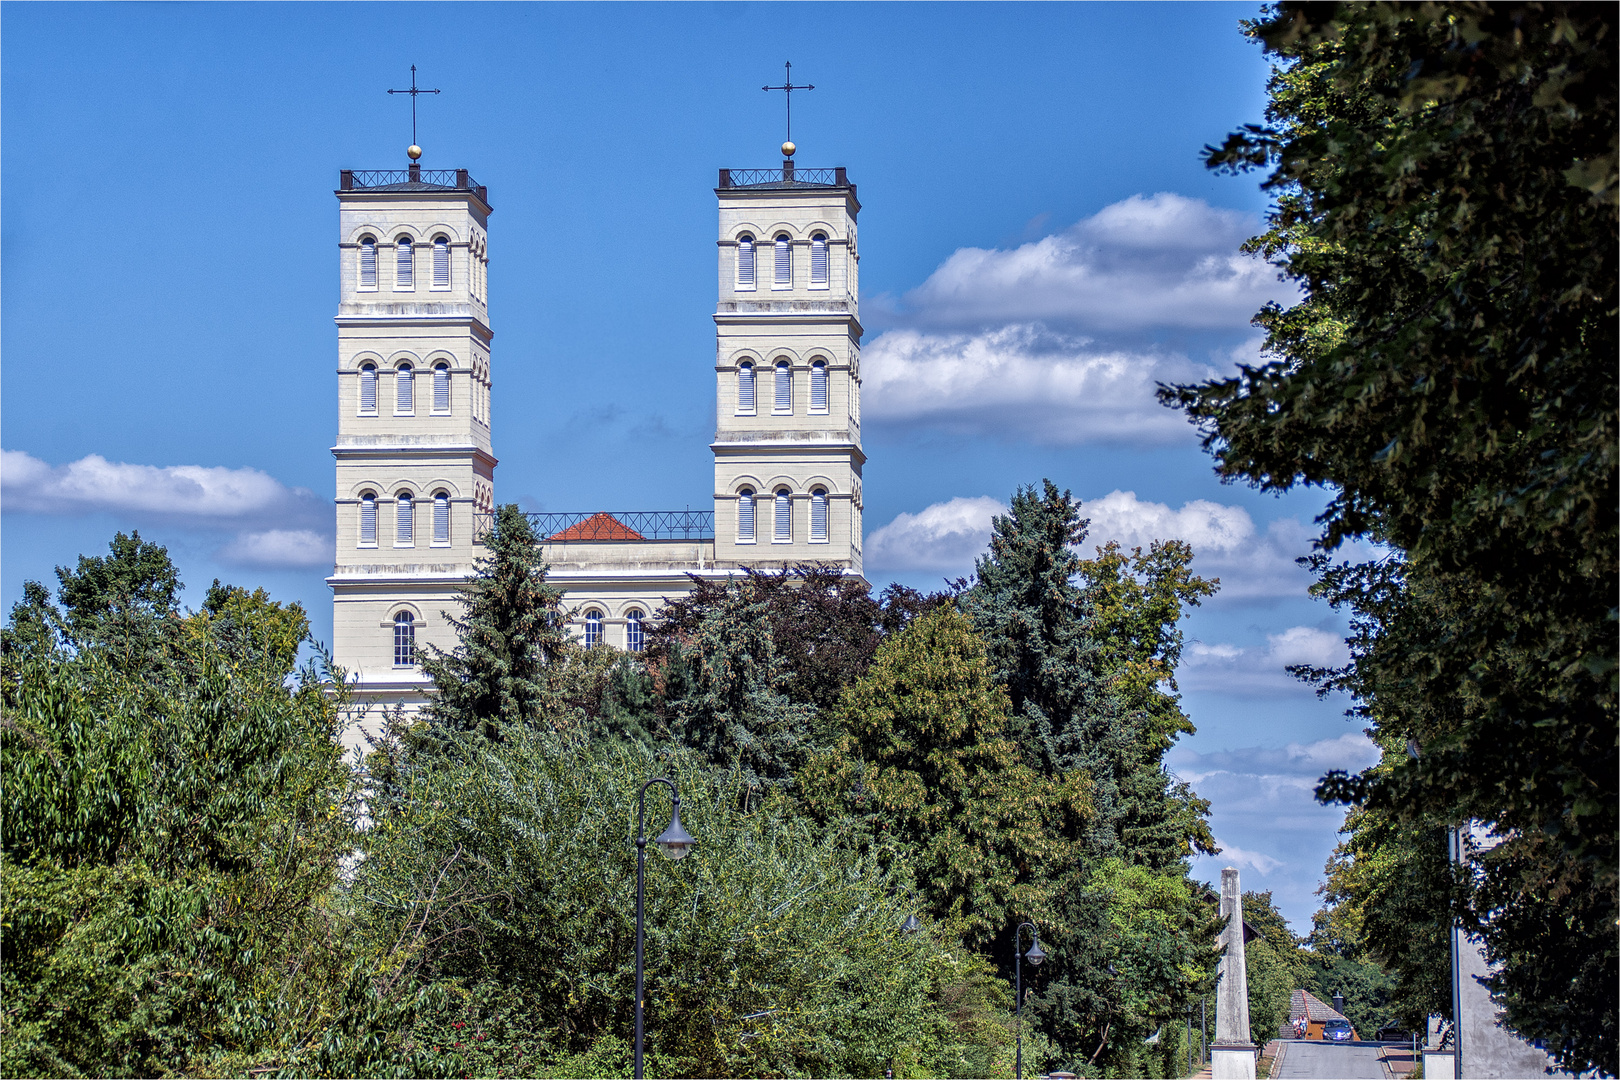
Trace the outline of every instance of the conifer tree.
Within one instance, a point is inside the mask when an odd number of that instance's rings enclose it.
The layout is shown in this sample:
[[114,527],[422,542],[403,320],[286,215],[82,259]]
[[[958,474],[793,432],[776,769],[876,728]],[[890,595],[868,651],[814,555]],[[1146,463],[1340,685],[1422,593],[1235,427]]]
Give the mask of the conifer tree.
[[489,554],[478,562],[478,571],[458,596],[465,616],[444,615],[457,630],[461,642],[451,653],[430,648],[420,662],[436,689],[426,714],[436,724],[457,730],[478,732],[497,742],[505,725],[541,726],[555,695],[547,677],[547,664],[569,645],[560,608],[560,591],[547,584],[537,535],[527,517],[512,503],[497,508],[492,531],[484,541]]

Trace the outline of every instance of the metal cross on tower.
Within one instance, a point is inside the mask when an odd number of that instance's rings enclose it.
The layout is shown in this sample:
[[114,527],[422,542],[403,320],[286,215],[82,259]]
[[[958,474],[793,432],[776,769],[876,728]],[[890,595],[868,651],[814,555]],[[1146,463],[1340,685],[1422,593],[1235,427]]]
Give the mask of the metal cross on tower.
[[786,145],[792,145],[791,134],[791,93],[795,90],[811,90],[815,89],[813,84],[796,85],[791,83],[791,62],[785,62],[786,74],[784,84],[780,86],[765,86],[761,88],[765,91],[778,90],[786,91]]
[[411,68],[412,84],[409,89],[390,89],[386,92],[391,95],[398,94],[407,94],[411,95],[412,115],[412,146],[417,146],[417,132],[416,99],[419,94],[438,94],[442,91],[438,89],[419,89],[416,84],[417,66],[413,64]]

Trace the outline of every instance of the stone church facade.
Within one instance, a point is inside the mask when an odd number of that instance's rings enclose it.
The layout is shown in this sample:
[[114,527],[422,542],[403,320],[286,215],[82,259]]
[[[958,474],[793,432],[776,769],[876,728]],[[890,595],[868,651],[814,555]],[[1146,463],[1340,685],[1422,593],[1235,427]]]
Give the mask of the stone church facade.
[[[531,515],[575,632],[585,643],[637,650],[662,604],[691,588],[690,574],[716,579],[813,560],[862,574],[862,526],[857,197],[844,169],[798,170],[789,157],[779,170],[719,170],[718,203],[714,470],[713,511],[601,511]],[[339,187],[338,432],[335,456],[334,654],[361,702],[414,709],[425,700],[429,686],[414,658],[424,644],[451,649],[456,637],[444,615],[475,568],[496,502],[488,239],[489,193],[463,170],[424,170],[414,163],[406,171],[343,171]]]

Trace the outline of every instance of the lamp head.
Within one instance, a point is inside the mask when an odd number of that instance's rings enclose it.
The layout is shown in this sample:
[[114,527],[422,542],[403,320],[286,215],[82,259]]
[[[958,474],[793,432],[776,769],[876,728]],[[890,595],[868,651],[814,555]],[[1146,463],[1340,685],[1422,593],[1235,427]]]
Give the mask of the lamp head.
[[679,803],[677,798],[674,804],[670,825],[655,841],[662,853],[671,860],[677,861],[683,858],[695,848],[697,842],[682,826],[679,816]]
[[1025,955],[1025,958],[1030,962],[1032,966],[1038,966],[1046,959],[1046,955],[1039,946],[1038,937],[1032,943],[1031,947]]
[[900,926],[900,932],[907,935],[914,934],[921,930],[923,925],[915,914],[910,914]]

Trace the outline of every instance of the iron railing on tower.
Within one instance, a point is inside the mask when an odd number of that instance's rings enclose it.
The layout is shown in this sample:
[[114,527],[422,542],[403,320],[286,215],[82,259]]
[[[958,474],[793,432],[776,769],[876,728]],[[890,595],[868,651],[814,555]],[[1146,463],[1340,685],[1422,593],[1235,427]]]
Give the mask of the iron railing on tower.
[[854,187],[848,182],[846,167],[824,169],[798,169],[791,160],[785,160],[780,169],[720,169],[718,187],[724,189],[752,188],[756,189],[835,188]]
[[484,203],[488,203],[487,188],[474,182],[467,169],[429,170],[413,164],[406,169],[396,170],[340,170],[339,191],[405,192],[418,191],[466,191],[474,194]]
[[[674,541],[713,541],[715,537],[715,519],[713,510],[681,511],[552,512],[525,514],[543,543]],[[482,540],[493,526],[494,514],[475,514],[475,539]]]

